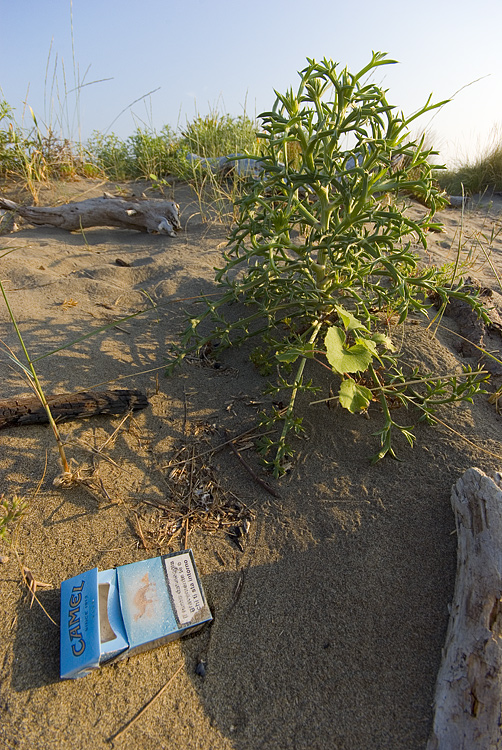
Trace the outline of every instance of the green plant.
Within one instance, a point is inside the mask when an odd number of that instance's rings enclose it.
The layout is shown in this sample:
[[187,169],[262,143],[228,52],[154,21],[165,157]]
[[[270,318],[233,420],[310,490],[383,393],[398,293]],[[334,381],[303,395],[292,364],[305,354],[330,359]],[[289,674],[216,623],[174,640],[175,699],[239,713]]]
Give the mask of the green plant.
[[13,145],[14,145],[16,136],[13,119],[13,111],[9,104],[5,101],[0,99],[0,176],[5,176],[11,171],[15,162]]
[[162,175],[171,171],[175,137],[171,130],[168,126],[164,126],[160,132],[143,128],[137,128],[133,135],[123,142],[114,133],[104,134],[94,131],[86,146],[94,164],[110,179],[121,180],[141,178],[148,179],[152,173],[156,175]]
[[494,191],[500,192],[502,188],[502,130],[495,128],[490,142],[476,158],[467,160],[459,164],[453,169],[440,173],[437,177],[443,188],[451,195],[464,195],[471,196],[478,193],[486,193],[490,194]]
[[[205,311],[191,319],[167,372],[192,352],[215,340],[221,349],[260,336],[265,354],[254,353],[255,359],[274,362],[278,375],[272,391],[289,393],[287,406],[263,417],[264,424],[282,423],[278,438],[266,438],[262,451],[276,450],[270,464],[277,476],[284,472],[285,460],[292,452],[287,435],[302,428],[294,411],[298,392],[316,389],[304,376],[307,360],[322,361],[339,378],[338,402],[352,412],[364,411],[375,399],[382,407],[385,419],[375,460],[393,452],[390,435],[397,429],[412,443],[411,428],[397,425],[388,408],[392,398],[404,405],[417,405],[425,417],[431,418],[434,409],[446,401],[467,400],[480,388],[484,375],[470,372],[442,380],[422,379],[422,393],[409,383],[382,323],[382,312],[404,323],[410,311],[426,312],[429,294],[460,297],[479,309],[478,301],[458,288],[441,287],[434,269],[419,270],[418,259],[409,247],[414,236],[426,247],[426,231],[434,225],[434,212],[445,204],[429,162],[431,152],[409,138],[409,124],[422,114],[442,105],[429,102],[408,119],[388,103],[385,91],[365,79],[379,66],[395,62],[376,52],[369,63],[355,75],[329,60],[308,60],[297,91],[278,94],[273,110],[262,115],[261,178],[248,186],[248,190],[238,202],[238,219],[215,279],[224,292],[218,302],[208,301]],[[430,211],[417,221],[407,216],[399,192],[407,190],[422,197]],[[251,308],[249,314],[231,322],[227,305],[238,300]]]
[[192,187],[198,198],[200,214],[203,220],[216,220],[230,225],[234,218],[233,204],[242,194],[246,181],[237,170],[221,168],[221,158],[237,154],[259,154],[259,146],[256,123],[245,114],[235,118],[228,115],[223,115],[214,110],[205,117],[198,116],[188,123],[178,139],[169,170],[177,177],[188,182]]
[[95,130],[86,145],[91,157],[95,164],[108,178],[120,180],[127,179],[135,176],[135,171],[132,157],[130,151],[126,142],[122,141],[114,134],[103,134]]
[[242,115],[236,118],[213,111],[205,117],[198,116],[186,125],[180,140],[180,146],[204,158],[219,157],[232,154],[248,152],[257,153],[257,124],[246,115]]
[[0,540],[4,540],[10,532],[10,527],[20,521],[27,507],[27,502],[16,495],[10,498],[6,498],[2,493],[0,496]]
[[20,178],[36,202],[38,195],[40,184],[54,178],[67,179],[79,174],[90,176],[96,175],[96,167],[91,162],[88,154],[82,147],[78,147],[68,139],[58,137],[51,128],[40,126],[35,113],[30,109],[32,124],[29,129],[22,128],[15,121],[12,108],[4,101],[0,101],[0,176]]
[[175,147],[175,138],[174,134],[168,126],[164,126],[159,133],[149,131],[145,129],[137,128],[136,132],[129,138],[130,148],[134,159],[136,170],[136,176],[141,176],[148,179],[150,174],[163,175],[169,172],[172,161],[172,154]]

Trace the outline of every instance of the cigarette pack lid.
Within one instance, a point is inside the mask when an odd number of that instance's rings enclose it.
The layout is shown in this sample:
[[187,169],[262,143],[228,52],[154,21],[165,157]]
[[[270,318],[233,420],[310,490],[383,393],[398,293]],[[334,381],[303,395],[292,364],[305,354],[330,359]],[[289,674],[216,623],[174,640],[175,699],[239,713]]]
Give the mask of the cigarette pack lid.
[[84,675],[99,665],[100,653],[100,643],[98,597],[98,569],[94,568],[61,583],[61,612],[60,669],[61,677],[69,678]]

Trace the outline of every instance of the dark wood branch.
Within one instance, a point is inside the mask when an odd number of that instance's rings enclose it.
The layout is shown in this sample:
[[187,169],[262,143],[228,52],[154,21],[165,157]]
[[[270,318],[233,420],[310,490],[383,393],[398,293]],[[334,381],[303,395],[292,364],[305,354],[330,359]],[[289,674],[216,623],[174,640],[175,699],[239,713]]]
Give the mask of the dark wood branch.
[[[110,414],[119,414],[132,410],[139,410],[148,407],[148,401],[145,395],[139,391],[133,390],[121,389],[101,392],[94,391],[48,396],[47,401],[50,407],[54,419],[59,422],[77,418],[85,418],[105,413]],[[0,429],[22,425],[48,423],[46,411],[36,396],[27,396],[0,401]]]

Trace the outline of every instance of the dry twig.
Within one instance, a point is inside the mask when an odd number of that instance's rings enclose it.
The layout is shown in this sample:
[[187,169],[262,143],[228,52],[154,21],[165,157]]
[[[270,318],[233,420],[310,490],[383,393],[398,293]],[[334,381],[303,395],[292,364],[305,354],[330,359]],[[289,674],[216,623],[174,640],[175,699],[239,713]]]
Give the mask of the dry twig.
[[230,439],[229,444],[230,447],[244,467],[257,483],[270,494],[276,498],[280,498],[280,494],[270,485],[264,480],[260,478],[248,463],[244,459],[241,454],[234,445],[234,441]]
[[22,565],[22,571],[23,579],[31,595],[30,606],[31,610],[33,603],[36,598],[36,593],[38,588],[50,588],[52,584],[45,583],[37,580],[34,576],[31,570]]
[[15,552],[17,558],[20,565],[23,580],[27,587],[31,595],[30,608],[32,607],[34,601],[36,601],[50,621],[57,627],[59,626],[47,611],[36,595],[38,588],[50,588],[51,585],[37,580],[34,576],[31,570],[21,564],[17,552]]
[[110,743],[118,739],[124,734],[126,730],[130,729],[133,725],[153,704],[170,686],[183,667],[182,663],[168,681],[138,713],[120,730],[109,738],[107,739]]
[[[195,443],[182,443],[174,454],[170,463],[160,469],[167,469],[165,479],[168,490],[165,500],[159,501],[144,501],[149,505],[158,509],[158,513],[150,518],[148,527],[143,526],[143,535],[150,545],[159,547],[171,544],[177,535],[183,534],[184,547],[188,547],[189,535],[195,527],[210,533],[216,533],[219,529],[228,532],[230,528],[247,524],[254,518],[254,514],[245,503],[230,490],[219,482],[213,468],[204,460],[205,456],[213,453],[221,447],[197,454]],[[214,427],[204,424],[195,425],[195,436],[200,440],[204,432],[214,432]]]

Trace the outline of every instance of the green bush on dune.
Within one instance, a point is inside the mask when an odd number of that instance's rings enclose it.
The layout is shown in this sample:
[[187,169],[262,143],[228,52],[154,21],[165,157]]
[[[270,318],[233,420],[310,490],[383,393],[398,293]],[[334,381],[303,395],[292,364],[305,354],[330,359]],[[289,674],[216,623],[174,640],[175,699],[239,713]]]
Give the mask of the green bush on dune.
[[160,179],[171,173],[180,178],[190,180],[193,176],[193,167],[186,159],[186,154],[190,152],[204,158],[218,157],[246,151],[256,152],[257,142],[256,124],[246,116],[233,117],[213,112],[205,117],[197,116],[178,134],[165,125],[160,132],[139,127],[133,135],[124,141],[119,139],[115,134],[102,134],[95,131],[87,143],[87,149],[96,164],[106,176],[112,179],[125,179],[148,178],[152,175]]
[[[288,405],[261,419],[267,430],[279,426],[278,436],[263,438],[262,453],[274,452],[270,464],[276,476],[283,473],[292,450],[287,435],[302,429],[294,407],[299,392],[317,390],[304,374],[309,359],[330,370],[338,379],[338,403],[353,413],[365,411],[376,401],[384,414],[383,426],[376,433],[380,444],[374,461],[394,452],[392,437],[397,430],[412,444],[414,439],[412,428],[396,423],[388,404],[417,407],[421,419],[433,420],[434,411],[442,404],[469,399],[480,389],[484,374],[465,370],[464,375],[441,378],[406,367],[396,353],[385,322],[393,318],[404,324],[410,312],[426,312],[430,293],[446,301],[449,296],[460,297],[477,308],[477,302],[459,289],[444,288],[434,268],[420,269],[417,256],[410,249],[412,238],[427,246],[426,232],[434,226],[434,211],[445,205],[445,198],[437,184],[429,158],[432,152],[410,138],[409,126],[417,117],[440,105],[428,103],[408,119],[387,102],[386,92],[366,79],[379,66],[394,62],[375,52],[369,64],[354,75],[329,60],[308,60],[297,90],[278,95],[273,110],[262,115],[260,166],[262,177],[250,184],[237,204],[238,216],[224,258],[224,266],[216,272],[216,280],[223,293],[219,301],[208,301],[205,311],[190,319],[169,371],[188,354],[216,341],[220,350],[257,337],[262,343],[253,356],[255,363],[279,374],[269,389]],[[430,209],[420,220],[406,216],[402,190],[420,196]],[[249,307],[249,314],[230,322],[228,304],[237,301]]]

